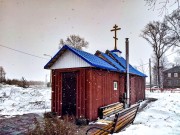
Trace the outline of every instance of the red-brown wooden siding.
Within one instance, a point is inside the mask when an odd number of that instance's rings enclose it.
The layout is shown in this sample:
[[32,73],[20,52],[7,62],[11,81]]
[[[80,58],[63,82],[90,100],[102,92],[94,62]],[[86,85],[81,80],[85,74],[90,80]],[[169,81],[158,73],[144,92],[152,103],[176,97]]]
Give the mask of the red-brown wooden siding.
[[120,74],[119,78],[120,77],[119,85],[120,89],[120,97],[119,97],[121,102],[123,102],[123,97],[124,99],[123,95],[125,92],[125,75],[124,74]]
[[86,89],[89,93],[88,94],[88,99],[87,97],[88,103],[89,108],[88,106],[87,112],[89,112],[87,117],[91,120],[97,119],[98,115],[98,108],[112,103],[119,102],[120,88],[118,85],[118,90],[114,90],[113,83],[115,81],[120,82],[120,74],[118,74],[114,72],[109,72],[101,70],[92,69],[88,69],[87,72],[87,80],[88,80]]
[[[74,68],[72,69],[57,69],[52,71],[52,110],[53,112],[57,112],[57,114],[61,116],[62,114],[62,73],[65,72],[77,72],[77,89],[76,94],[77,92],[76,99],[76,118],[85,117],[86,119],[93,120],[97,119],[98,115],[98,108],[109,104],[121,101],[123,97],[123,93],[125,92],[125,74],[121,74],[116,72],[112,72],[90,68]],[[130,99],[130,103],[133,104],[139,100],[143,100],[145,97],[145,79],[141,77],[137,76],[131,76],[130,88],[131,92]],[[118,86],[118,90],[114,90],[113,83],[115,81],[117,81],[119,85]]]
[[130,104],[132,104],[136,103],[136,98],[137,94],[135,93],[137,93],[136,88],[135,84],[136,86],[136,77],[132,76],[130,78]]

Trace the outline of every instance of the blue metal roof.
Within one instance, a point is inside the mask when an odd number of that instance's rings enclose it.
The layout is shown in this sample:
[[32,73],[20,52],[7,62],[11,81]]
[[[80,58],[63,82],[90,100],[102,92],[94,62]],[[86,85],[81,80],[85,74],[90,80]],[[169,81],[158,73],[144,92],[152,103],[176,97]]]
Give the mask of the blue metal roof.
[[[70,51],[81,58],[92,66],[95,67],[103,69],[112,70],[110,71],[125,72],[126,70],[126,61],[123,57],[119,57],[114,53],[112,51],[108,51],[112,57],[111,57],[107,54],[100,52],[103,58],[107,59],[106,60],[102,59],[101,58],[97,56],[81,50],[76,49],[67,45],[64,45],[55,55],[44,67],[45,69],[49,69],[58,59],[66,50],[68,50]],[[132,74],[139,75],[137,76],[147,77],[147,76],[139,71],[129,64],[129,72]]]
[[[126,70],[126,60],[122,57],[117,56],[116,54],[110,51],[108,52],[122,65]],[[129,72],[132,74],[138,75],[143,77],[147,77],[147,76],[136,69],[131,65],[129,63]]]
[[67,45],[64,45],[57,53],[44,67],[46,69],[50,68],[62,54],[63,53],[67,50],[71,51],[72,52],[76,55],[78,56],[88,63],[92,66],[99,68],[110,70],[115,71],[117,71],[117,69],[105,61],[98,57],[94,55],[84,51],[76,49]]
[[121,72],[126,72],[126,70],[119,64],[113,59],[111,57],[104,53],[99,51],[100,54],[106,59],[107,59],[110,64],[117,68],[117,70],[119,70]]
[[120,50],[111,50],[111,52],[117,52],[122,53]]

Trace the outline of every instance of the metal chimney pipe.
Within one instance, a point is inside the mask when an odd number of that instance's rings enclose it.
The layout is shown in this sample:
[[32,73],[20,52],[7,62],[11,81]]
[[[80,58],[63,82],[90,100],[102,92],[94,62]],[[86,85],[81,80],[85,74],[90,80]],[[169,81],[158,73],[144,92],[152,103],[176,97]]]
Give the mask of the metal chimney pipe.
[[126,107],[127,109],[130,105],[130,88],[129,83],[130,85],[129,80],[130,82],[129,77],[129,41],[127,37],[125,42],[126,46],[126,97],[127,95],[126,100]]

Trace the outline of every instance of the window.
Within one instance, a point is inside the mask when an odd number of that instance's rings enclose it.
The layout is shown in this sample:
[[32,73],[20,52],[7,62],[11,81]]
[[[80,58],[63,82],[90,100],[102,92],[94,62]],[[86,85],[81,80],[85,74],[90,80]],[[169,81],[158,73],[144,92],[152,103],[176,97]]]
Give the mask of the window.
[[174,73],[174,77],[178,77],[178,73]]
[[168,77],[171,77],[171,73],[168,73]]
[[118,82],[116,81],[115,80],[113,84],[114,86],[114,90],[117,90],[118,86]]
[[171,80],[168,80],[168,86],[172,86],[172,84]]

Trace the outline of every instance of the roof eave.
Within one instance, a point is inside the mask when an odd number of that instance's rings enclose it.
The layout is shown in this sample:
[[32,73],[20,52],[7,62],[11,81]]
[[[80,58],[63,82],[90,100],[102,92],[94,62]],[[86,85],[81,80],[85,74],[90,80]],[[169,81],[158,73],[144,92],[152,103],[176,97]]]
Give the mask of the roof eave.
[[50,69],[51,67],[57,60],[67,49],[67,45],[64,45],[51,59],[50,60],[44,67],[44,69]]

